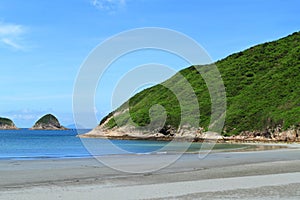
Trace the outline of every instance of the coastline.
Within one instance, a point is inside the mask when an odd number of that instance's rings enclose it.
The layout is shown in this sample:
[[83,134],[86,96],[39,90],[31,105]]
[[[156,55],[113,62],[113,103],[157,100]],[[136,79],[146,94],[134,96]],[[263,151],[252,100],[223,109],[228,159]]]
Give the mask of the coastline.
[[[276,195],[277,190],[284,188],[288,195],[286,199],[299,196],[298,190],[292,190],[300,185],[299,173],[300,165],[300,144],[285,144],[288,148],[263,151],[214,152],[207,155],[204,159],[200,159],[198,154],[184,154],[174,163],[157,171],[140,173],[128,173],[115,170],[106,166],[98,160],[93,158],[51,160],[40,160],[28,161],[12,160],[0,161],[0,176],[2,180],[0,184],[0,199],[56,199],[75,199],[87,197],[96,198],[108,198],[115,199],[122,198],[127,192],[126,199],[185,199],[191,197],[196,198],[207,195],[208,199],[213,199],[224,192],[228,195],[233,191],[237,193],[243,193],[245,197],[251,197],[253,190],[263,192],[267,187],[270,194]],[[119,166],[146,169],[151,165],[158,165],[172,155],[113,155],[100,158],[115,162]],[[240,183],[227,185],[226,183]],[[255,184],[251,183],[255,180]]]
[[21,129],[14,126],[9,126],[3,125],[5,126],[0,126],[0,130],[19,130]]
[[139,135],[133,135],[114,133],[115,134],[108,133],[110,134],[105,134],[87,133],[89,134],[85,134],[77,135],[77,137],[84,138],[96,138],[105,139],[126,140],[140,140],[161,141],[179,141],[200,142],[198,143],[207,142],[222,143],[241,144],[245,143],[250,144],[252,143],[257,144],[261,143],[266,144],[291,144],[295,143],[300,144],[300,140],[298,139],[294,141],[280,140],[268,138],[260,137],[256,138],[252,137],[248,138],[241,138],[239,135],[226,137],[227,136],[213,137],[196,137],[186,136],[188,137],[182,136],[177,137],[167,136],[155,136],[155,134],[147,135],[143,136]]

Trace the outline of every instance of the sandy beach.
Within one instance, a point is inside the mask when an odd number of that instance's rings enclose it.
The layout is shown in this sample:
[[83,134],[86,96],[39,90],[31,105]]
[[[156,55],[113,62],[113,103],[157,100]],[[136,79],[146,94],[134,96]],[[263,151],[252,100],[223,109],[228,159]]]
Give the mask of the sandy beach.
[[273,150],[257,151],[213,152],[203,158],[197,154],[184,154],[174,163],[157,171],[151,171],[174,155],[120,155],[101,157],[101,161],[105,163],[113,163],[126,171],[135,170],[142,173],[128,173],[112,169],[106,166],[97,159],[92,158],[45,160],[0,160],[0,199],[20,199],[24,200],[47,199],[170,199],[300,199],[300,193],[298,189],[300,185],[300,144],[291,144],[287,147]]

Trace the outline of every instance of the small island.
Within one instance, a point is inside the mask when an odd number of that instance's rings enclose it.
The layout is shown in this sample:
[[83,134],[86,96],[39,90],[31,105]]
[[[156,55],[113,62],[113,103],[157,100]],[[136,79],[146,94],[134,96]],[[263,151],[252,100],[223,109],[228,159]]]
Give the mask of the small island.
[[59,122],[57,118],[51,114],[47,114],[39,119],[30,130],[67,130],[67,128],[63,127]]
[[16,130],[18,129],[15,125],[13,121],[11,119],[5,118],[0,117],[0,130]]

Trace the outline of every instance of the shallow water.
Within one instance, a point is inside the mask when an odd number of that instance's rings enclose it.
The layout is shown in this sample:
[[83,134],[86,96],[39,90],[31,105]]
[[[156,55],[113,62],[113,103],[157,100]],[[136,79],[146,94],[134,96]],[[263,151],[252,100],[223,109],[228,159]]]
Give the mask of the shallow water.
[[[79,138],[75,136],[79,133],[75,130],[56,131],[32,130],[23,129],[19,130],[0,130],[0,159],[14,159],[18,160],[27,159],[71,158],[91,157],[91,151],[93,155],[129,154],[160,153],[176,153],[184,151],[185,152],[197,152],[200,150],[210,150],[211,147],[214,150],[232,150],[245,149],[249,148],[249,145],[237,144],[227,144],[203,145],[200,143],[194,143],[192,144],[180,142],[153,141],[131,140],[112,140],[89,138]],[[81,134],[89,130],[81,130],[80,133]]]

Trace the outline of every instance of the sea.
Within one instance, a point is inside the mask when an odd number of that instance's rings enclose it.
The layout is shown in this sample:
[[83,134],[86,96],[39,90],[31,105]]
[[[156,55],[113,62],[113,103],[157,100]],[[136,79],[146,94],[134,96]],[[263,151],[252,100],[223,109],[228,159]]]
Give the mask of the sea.
[[[183,143],[178,142],[170,144],[169,142],[165,141],[133,140],[111,140],[96,138],[79,138],[77,134],[82,134],[87,132],[90,130],[78,130],[74,129],[53,131],[54,130],[37,130],[21,129],[19,130],[0,130],[0,160],[25,160],[50,159],[86,158],[96,156],[103,156],[119,154],[136,154],[167,153],[174,153],[180,151]],[[247,148],[247,146],[239,144],[215,144],[212,149],[216,150],[237,149]],[[186,150],[186,152],[196,152],[200,150],[202,146],[202,143],[192,143]],[[169,148],[164,148],[167,144]]]

